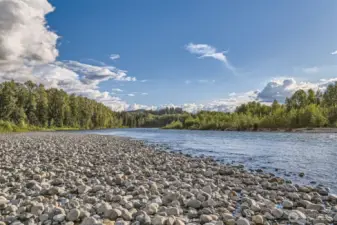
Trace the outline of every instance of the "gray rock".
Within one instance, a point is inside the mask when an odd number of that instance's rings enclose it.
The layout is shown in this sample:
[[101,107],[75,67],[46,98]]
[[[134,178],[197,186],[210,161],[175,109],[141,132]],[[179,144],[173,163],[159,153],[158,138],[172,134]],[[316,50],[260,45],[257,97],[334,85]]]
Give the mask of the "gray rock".
[[164,225],[166,218],[162,216],[157,215],[151,219],[153,220],[151,221],[153,225]]
[[166,212],[168,216],[178,216],[179,214],[179,209],[176,207],[171,207],[167,209]]
[[94,217],[89,217],[85,218],[82,222],[81,225],[94,225],[98,222],[97,221]]
[[239,218],[236,222],[237,225],[250,225],[249,219],[248,221],[246,218]]
[[109,210],[108,210],[104,216],[107,218],[112,219],[110,220],[115,220],[120,217],[122,216],[122,214],[121,210],[117,209],[118,208],[114,208]]
[[283,215],[283,210],[281,209],[275,208],[273,209],[272,209],[271,213],[274,217],[278,219],[282,217]]
[[264,222],[263,216],[259,215],[256,215],[252,217],[252,221],[256,224],[263,224]]
[[291,201],[286,199],[286,200],[283,201],[283,207],[287,209],[291,209],[293,206],[293,202],[291,202]]
[[67,215],[61,214],[57,214],[59,215],[55,215],[53,218],[54,221],[61,222],[65,220],[66,216]]
[[36,204],[31,207],[31,213],[37,216],[40,216],[44,211],[44,205],[42,203],[38,203]]
[[213,221],[213,219],[211,215],[204,215],[204,214],[200,216],[200,222],[203,223],[207,223]]
[[200,201],[196,199],[192,199],[187,202],[187,206],[192,208],[199,209],[201,206],[201,201]]
[[75,209],[71,209],[68,213],[67,216],[67,220],[70,221],[77,221],[75,220],[79,219],[80,215],[81,215],[81,211],[79,209],[73,208]]

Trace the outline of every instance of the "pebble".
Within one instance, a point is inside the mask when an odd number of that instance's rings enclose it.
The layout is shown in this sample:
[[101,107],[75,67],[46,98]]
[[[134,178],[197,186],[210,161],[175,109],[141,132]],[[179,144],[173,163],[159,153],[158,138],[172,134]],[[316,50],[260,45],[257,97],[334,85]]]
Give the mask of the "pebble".
[[236,222],[237,225],[250,225],[250,223],[248,219],[244,218],[239,218]]
[[337,224],[337,196],[329,193],[329,189],[319,185],[315,187],[295,185],[262,170],[250,172],[239,166],[219,164],[212,159],[205,157],[195,158],[181,154],[172,153],[147,145],[140,141],[108,136],[65,133],[38,133],[0,135],[0,207],[0,225],[131,225],[225,225],[270,225],[276,222],[280,224]]
[[67,215],[67,220],[71,221],[75,221],[80,217],[81,211],[79,209],[73,208],[75,209],[71,209]]

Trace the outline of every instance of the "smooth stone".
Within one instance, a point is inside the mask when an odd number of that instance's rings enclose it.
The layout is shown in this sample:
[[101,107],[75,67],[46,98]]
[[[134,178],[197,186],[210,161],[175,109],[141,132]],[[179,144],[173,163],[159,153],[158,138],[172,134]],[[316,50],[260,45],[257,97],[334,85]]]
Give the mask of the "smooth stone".
[[71,209],[68,213],[67,216],[67,220],[72,221],[77,221],[75,220],[79,219],[80,215],[81,215],[81,211],[79,209],[73,208],[75,209]]
[[197,209],[200,208],[202,203],[200,203],[202,202],[196,199],[192,199],[187,202],[187,206],[193,208]]
[[157,216],[153,217],[151,221],[153,225],[164,225],[166,218],[162,216],[156,215]]
[[106,214],[104,216],[112,220],[116,220],[118,218],[122,216],[122,214],[121,210],[114,208],[115,209],[111,209],[107,211],[106,210]]
[[213,221],[213,217],[210,215],[201,215],[200,218],[200,222],[203,223],[207,223]]
[[250,223],[248,219],[244,218],[240,217],[242,218],[239,218],[236,222],[237,225],[250,225]]
[[32,206],[31,209],[31,213],[37,216],[40,216],[44,211],[44,205],[41,203],[37,203],[37,204]]
[[291,209],[293,206],[293,202],[291,202],[291,201],[286,199],[285,201],[284,199],[282,206],[283,204],[283,207],[287,209]]
[[54,221],[61,222],[65,220],[66,216],[63,214],[57,214],[59,215],[55,215],[53,218]]
[[98,222],[97,221],[94,217],[86,217],[88,218],[84,218],[84,219],[80,225],[94,225]]
[[166,212],[168,216],[178,216],[179,214],[179,209],[175,207],[171,207],[167,209]]
[[259,215],[256,215],[252,217],[252,221],[257,224],[263,224],[264,222],[263,216]]
[[277,208],[273,208],[275,209],[272,209],[271,213],[274,217],[278,219],[282,217],[283,215],[283,210]]

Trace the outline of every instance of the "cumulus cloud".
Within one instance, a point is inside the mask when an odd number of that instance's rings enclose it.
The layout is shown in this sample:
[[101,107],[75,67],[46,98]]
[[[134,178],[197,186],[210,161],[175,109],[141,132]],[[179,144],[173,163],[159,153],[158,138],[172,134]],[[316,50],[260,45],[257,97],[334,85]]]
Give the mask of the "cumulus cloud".
[[43,64],[53,62],[58,55],[58,51],[56,47],[58,35],[51,31],[46,24],[45,15],[53,11],[54,9],[48,2],[47,0],[0,0],[0,71],[14,71],[26,64]]
[[[87,64],[75,61],[56,61],[58,54],[57,45],[58,35],[51,31],[46,23],[45,15],[55,10],[47,0],[0,0],[0,82],[12,80],[19,82],[23,82],[30,80],[36,83],[43,84],[47,87],[57,88],[62,89],[68,93],[72,93],[90,98],[103,103],[114,110],[119,111],[127,109],[130,106],[124,101],[118,97],[114,96],[107,92],[103,92],[99,90],[99,84],[107,80],[124,81],[136,81],[136,78],[128,76],[126,71],[99,62],[98,65]],[[120,57],[118,55],[113,55],[114,60]],[[95,59],[91,61],[97,62]]]
[[116,60],[120,58],[120,55],[118,54],[111,54],[109,58],[112,60]]
[[263,89],[260,93],[259,91],[258,97],[261,101],[266,102],[271,102],[276,99],[280,102],[284,102],[286,98],[291,96],[296,91],[301,89],[306,90],[312,89],[316,91],[319,90],[324,91],[328,85],[334,83],[337,79],[337,78],[334,78],[326,80],[321,80],[317,82],[298,82],[293,78],[278,78],[280,79],[275,79],[267,83],[267,84]]
[[186,50],[190,52],[192,54],[199,55],[199,58],[212,58],[220,61],[224,63],[227,68],[232,71],[235,71],[235,69],[228,60],[226,54],[225,56],[226,51],[221,52],[217,52],[216,48],[206,44],[197,44],[189,43],[189,44],[185,46]]
[[319,72],[319,68],[317,67],[307,67],[309,68],[304,68],[302,69],[304,73],[312,74],[315,73]]
[[[277,78],[279,79],[274,79],[267,83],[264,88],[260,91],[258,90],[241,93],[230,93],[227,98],[217,99],[203,104],[191,103],[187,103],[179,105],[171,104],[166,104],[158,106],[137,105],[137,109],[149,109],[149,108],[157,110],[167,107],[177,107],[181,108],[185,111],[192,113],[196,113],[200,111],[211,111],[232,112],[240,105],[248,102],[255,101],[265,104],[270,105],[272,101],[277,100],[283,104],[286,98],[286,97],[290,97],[293,93],[300,89],[307,90],[312,89],[316,91],[319,90],[324,91],[328,85],[337,82],[337,78],[327,79],[322,79],[316,82],[298,82],[293,78]],[[127,108],[128,111],[131,108]]]
[[337,50],[335,51],[334,51],[330,54],[335,55],[337,54]]

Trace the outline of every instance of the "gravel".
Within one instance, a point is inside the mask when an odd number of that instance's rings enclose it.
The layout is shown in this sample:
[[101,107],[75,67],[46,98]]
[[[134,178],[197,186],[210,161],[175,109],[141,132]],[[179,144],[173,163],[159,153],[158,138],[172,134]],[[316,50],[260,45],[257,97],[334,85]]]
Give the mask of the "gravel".
[[0,225],[131,225],[165,225],[204,224],[208,225],[293,224],[337,224],[337,196],[329,193],[329,188],[321,186],[316,187],[293,185],[274,175],[261,172],[248,172],[243,168],[220,164],[209,158],[195,158],[181,154],[172,153],[149,146],[140,141],[117,137],[56,132],[0,135]]

